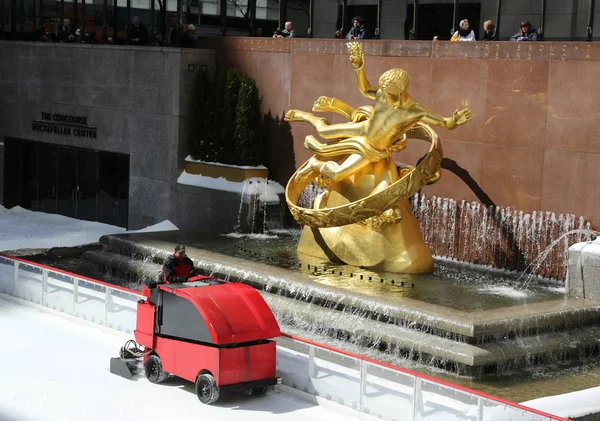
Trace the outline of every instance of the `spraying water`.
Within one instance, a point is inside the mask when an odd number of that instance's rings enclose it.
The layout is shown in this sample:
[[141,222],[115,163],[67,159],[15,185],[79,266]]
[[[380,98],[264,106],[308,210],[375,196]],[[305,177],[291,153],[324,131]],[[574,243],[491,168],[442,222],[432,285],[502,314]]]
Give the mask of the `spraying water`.
[[234,229],[235,232],[240,232],[241,230],[241,218],[244,200],[246,190],[247,186],[247,180],[245,180],[243,184],[242,191],[240,199],[240,203],[239,207],[238,214],[237,224]]
[[[534,275],[555,246],[559,244],[563,239],[569,235],[576,234],[584,234],[588,236],[588,241],[593,239],[590,237],[596,237],[600,236],[600,233],[596,231],[588,229],[574,229],[561,235],[546,247],[538,256],[535,260],[530,263],[518,279],[518,282],[529,270],[529,275],[520,289],[526,289]],[[566,242],[564,252],[568,253],[568,242]]]

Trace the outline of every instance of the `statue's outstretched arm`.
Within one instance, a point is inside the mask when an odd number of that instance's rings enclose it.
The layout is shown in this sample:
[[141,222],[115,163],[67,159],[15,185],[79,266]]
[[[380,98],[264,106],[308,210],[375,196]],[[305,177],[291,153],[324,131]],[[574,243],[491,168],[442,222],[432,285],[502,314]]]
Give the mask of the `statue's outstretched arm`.
[[455,128],[460,125],[464,124],[471,119],[472,115],[470,110],[466,108],[462,110],[455,110],[455,111],[452,117],[445,118],[420,104],[417,104],[413,107],[424,114],[421,122],[435,126],[450,130]]
[[358,42],[352,42],[347,44],[347,47],[350,54],[350,60],[354,68],[357,80],[358,87],[363,96],[371,99],[375,99],[378,88],[371,85],[367,79],[364,70],[365,59],[364,56],[364,50],[362,44]]

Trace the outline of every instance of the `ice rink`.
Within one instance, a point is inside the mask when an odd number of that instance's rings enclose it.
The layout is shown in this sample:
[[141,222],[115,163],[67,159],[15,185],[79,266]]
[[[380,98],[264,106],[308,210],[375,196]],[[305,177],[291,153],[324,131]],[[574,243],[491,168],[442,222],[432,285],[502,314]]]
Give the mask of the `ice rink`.
[[359,419],[358,414],[354,417],[345,409],[339,412],[333,407],[322,407],[278,390],[267,396],[230,395],[211,406],[201,404],[194,393],[194,385],[174,377],[159,385],[152,384],[142,377],[132,381],[109,373],[109,358],[117,356],[120,348],[130,336],[34,307],[21,304],[0,296],[0,355],[3,366],[0,376],[0,421],[101,421],[196,420],[241,421],[284,419],[288,421],[299,420],[328,420]]

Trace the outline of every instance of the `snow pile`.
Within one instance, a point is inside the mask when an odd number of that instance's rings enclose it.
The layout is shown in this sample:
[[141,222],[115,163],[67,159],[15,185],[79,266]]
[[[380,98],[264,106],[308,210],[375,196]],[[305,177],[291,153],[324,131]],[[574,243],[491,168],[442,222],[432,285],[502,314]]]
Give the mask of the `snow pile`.
[[157,231],[166,231],[179,230],[176,226],[167,220],[141,230],[133,231],[126,231],[125,228],[101,223],[75,219],[60,215],[32,211],[17,206],[9,209],[0,206],[0,252],[24,249],[46,249],[56,247],[72,247],[97,242],[102,235],[129,233]]
[[571,419],[581,417],[592,414],[596,414],[600,413],[600,387],[597,387],[588,389],[559,395],[544,397],[520,403],[528,407],[562,417]]
[[251,178],[241,182],[236,182],[230,181],[222,177],[216,178],[195,174],[191,174],[184,171],[178,178],[177,182],[181,184],[236,193],[244,196],[244,200],[248,201],[250,197],[258,195],[258,200],[264,203],[274,203],[279,202],[279,195],[285,192],[284,188],[278,183],[272,180],[268,180],[263,178]]
[[242,166],[232,165],[215,162],[208,162],[200,160],[195,160],[190,156],[192,155],[188,155],[185,160],[186,162],[190,162],[206,164],[211,165],[228,167],[242,169],[267,169],[267,167],[263,166],[264,165],[252,166]]
[[167,219],[157,224],[138,230],[134,230],[126,231],[126,233],[138,233],[148,232],[171,231],[177,231],[180,229]]
[[263,234],[255,233],[247,234],[241,233],[237,233],[233,232],[235,233],[221,234],[221,235],[225,237],[234,238],[245,238],[259,240],[261,240],[274,239],[279,237],[276,235]]
[[97,242],[100,237],[107,234],[116,234],[125,232],[124,228],[96,222],[79,220],[67,217],[61,215],[30,211],[17,206],[9,209],[0,206],[0,251],[15,250],[27,248],[36,249],[75,246]]

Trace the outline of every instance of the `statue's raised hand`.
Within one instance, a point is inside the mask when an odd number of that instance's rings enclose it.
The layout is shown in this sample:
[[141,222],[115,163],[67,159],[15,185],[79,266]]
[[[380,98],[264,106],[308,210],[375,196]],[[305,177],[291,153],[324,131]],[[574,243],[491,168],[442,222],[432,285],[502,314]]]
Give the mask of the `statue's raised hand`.
[[467,108],[466,108],[459,111],[460,110],[455,110],[454,115],[453,113],[453,118],[456,123],[456,125],[460,125],[464,124],[470,120],[471,120],[472,116],[471,111]]
[[359,42],[350,42],[346,44],[350,55],[350,60],[354,67],[354,68],[358,69],[362,67],[364,63],[364,50],[363,45]]

